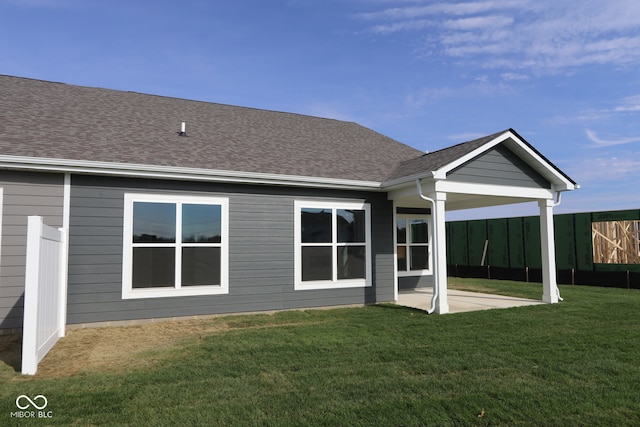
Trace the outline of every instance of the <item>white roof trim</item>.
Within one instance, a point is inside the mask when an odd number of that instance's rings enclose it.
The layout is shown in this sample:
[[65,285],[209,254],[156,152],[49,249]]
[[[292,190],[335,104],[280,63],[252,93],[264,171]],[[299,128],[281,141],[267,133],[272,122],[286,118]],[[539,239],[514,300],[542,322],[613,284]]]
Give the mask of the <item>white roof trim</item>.
[[435,191],[438,192],[467,194],[471,195],[490,196],[508,197],[533,200],[546,199],[553,200],[554,196],[554,191],[550,189],[513,186],[484,184],[468,183],[442,180],[435,182]]
[[506,132],[491,141],[482,145],[476,149],[433,172],[434,179],[446,179],[446,175],[452,170],[480,155],[499,144],[511,136],[516,137],[510,132]]
[[521,158],[535,170],[551,182],[557,190],[572,190],[577,187],[553,166],[534,151],[514,133],[510,131],[506,131],[494,139],[439,169],[433,172],[433,177],[438,180],[442,180],[446,179],[446,175],[454,169],[491,149],[499,144],[509,140],[515,142],[507,145],[508,148],[513,149],[516,154],[525,155]]
[[231,183],[297,186],[341,189],[376,190],[381,189],[382,183],[378,182],[337,179],[321,177],[300,176],[259,173],[165,166],[91,161],[48,158],[39,158],[23,156],[0,156],[0,167],[14,169],[75,173],[80,174],[89,174],[183,180],[224,182]]
[[383,182],[383,187],[387,190],[392,190],[396,188],[404,187],[409,183],[412,185],[414,185],[416,179],[422,180],[425,179],[433,179],[436,172],[430,171],[424,171],[419,173],[408,176],[397,178],[393,180]]
[[[560,191],[577,189],[579,187],[564,176],[546,160],[544,159],[527,145],[518,138],[514,136],[508,141],[506,143],[507,148],[514,149],[514,153],[519,154],[524,152],[528,156],[536,161],[538,165],[543,166],[546,172],[540,174],[548,179],[553,185],[555,189]],[[530,162],[526,162],[537,171],[541,172],[533,166]],[[551,176],[555,178],[555,180],[549,179]],[[515,146],[511,141],[516,142]],[[526,161],[526,158],[522,159]]]

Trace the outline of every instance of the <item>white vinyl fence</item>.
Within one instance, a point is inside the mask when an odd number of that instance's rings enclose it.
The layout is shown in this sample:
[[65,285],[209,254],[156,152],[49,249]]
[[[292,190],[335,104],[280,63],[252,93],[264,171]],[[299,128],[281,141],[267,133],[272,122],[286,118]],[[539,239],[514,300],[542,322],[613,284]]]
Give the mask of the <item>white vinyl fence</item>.
[[62,268],[64,231],[47,226],[39,216],[29,216],[28,221],[25,283],[23,337],[22,356],[22,374],[34,375],[41,360],[65,333],[65,308],[66,300]]

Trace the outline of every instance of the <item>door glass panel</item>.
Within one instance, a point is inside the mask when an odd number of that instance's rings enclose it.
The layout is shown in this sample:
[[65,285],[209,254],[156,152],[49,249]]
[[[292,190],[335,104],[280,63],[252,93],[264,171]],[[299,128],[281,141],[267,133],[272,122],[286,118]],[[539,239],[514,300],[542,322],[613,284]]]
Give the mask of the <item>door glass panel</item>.
[[415,246],[410,248],[410,270],[419,270],[428,269],[428,246]]
[[426,219],[410,219],[410,233],[411,243],[428,243],[428,224]]
[[402,218],[404,219],[397,219],[396,223],[397,231],[397,243],[406,243],[406,219]]
[[406,246],[397,246],[397,256],[398,270],[401,271],[406,271],[407,269],[407,261]]

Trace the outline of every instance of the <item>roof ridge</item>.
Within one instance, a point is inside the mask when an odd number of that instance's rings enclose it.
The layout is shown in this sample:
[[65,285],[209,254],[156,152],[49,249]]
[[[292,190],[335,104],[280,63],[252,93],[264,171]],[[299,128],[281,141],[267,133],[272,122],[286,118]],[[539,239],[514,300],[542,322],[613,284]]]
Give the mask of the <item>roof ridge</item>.
[[36,78],[20,76],[16,76],[7,74],[0,73],[0,77],[6,77],[24,80],[34,81],[46,83],[58,84],[65,85],[69,85],[68,83],[55,81],[51,80],[40,79]]
[[435,151],[424,154],[429,154],[436,153],[441,151],[450,149],[461,146],[467,144],[475,143],[481,140],[490,140],[509,131],[511,129],[506,129],[492,134],[476,138],[472,140],[465,141],[451,146],[444,147]]
[[[425,153],[419,156],[400,162],[394,171],[386,179],[391,180],[406,176],[410,176],[420,170],[423,172],[427,170],[434,171],[438,169],[452,160],[452,155],[456,158],[483,146],[509,130],[505,130],[471,140],[463,142],[431,152]],[[464,146],[470,146],[468,149]]]
[[102,90],[112,92],[123,93],[160,98],[197,103],[212,104],[219,106],[264,112],[304,117],[323,120],[333,121],[341,123],[345,123],[356,124],[360,126],[357,122],[313,115],[294,112],[271,109],[238,105],[200,99],[187,98],[175,96],[149,93],[123,89],[116,89],[98,86],[92,86],[42,79],[29,77],[9,75],[0,73],[0,77],[5,77],[44,83],[64,85],[70,87],[83,89]]
[[458,143],[457,144],[445,147],[432,151],[426,152],[414,158],[406,160],[400,163],[401,164],[408,162],[414,161],[419,158],[437,154],[441,152],[454,149],[463,145],[474,143],[485,139],[489,140],[493,139],[499,135],[503,134],[507,132],[511,131],[515,133],[511,128],[505,130],[494,133],[493,134],[466,141]]
[[[8,156],[55,158],[63,161],[72,160],[182,167],[241,172],[381,182],[401,161],[422,154],[417,149],[358,123],[297,113],[270,110],[123,90],[52,82],[38,79],[0,74],[0,87],[4,93],[0,100],[0,108],[16,112],[8,126],[0,126],[0,154]],[[175,139],[182,120],[189,129],[189,139]]]

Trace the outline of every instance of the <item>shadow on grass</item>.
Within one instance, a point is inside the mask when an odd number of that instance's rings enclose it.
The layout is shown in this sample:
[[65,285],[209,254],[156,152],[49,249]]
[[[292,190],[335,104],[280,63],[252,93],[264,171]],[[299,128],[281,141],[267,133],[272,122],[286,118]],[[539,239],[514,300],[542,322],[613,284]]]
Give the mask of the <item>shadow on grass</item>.
[[424,310],[417,308],[410,307],[392,303],[381,303],[371,306],[373,307],[386,310],[396,311],[400,311],[425,315],[428,316],[428,313]]
[[11,335],[0,335],[0,361],[10,367],[16,372],[20,372],[21,371],[22,335],[20,334],[13,334]]

